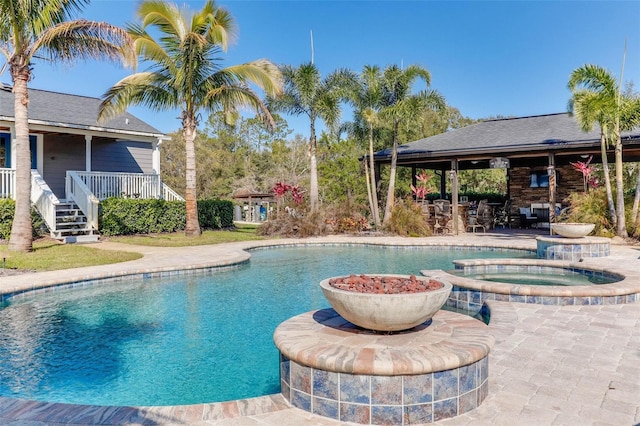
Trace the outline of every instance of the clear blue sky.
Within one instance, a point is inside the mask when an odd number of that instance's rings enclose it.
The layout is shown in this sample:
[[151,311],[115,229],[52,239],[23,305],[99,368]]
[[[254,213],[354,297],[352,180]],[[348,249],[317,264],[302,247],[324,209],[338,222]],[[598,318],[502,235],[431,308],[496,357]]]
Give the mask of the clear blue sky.
[[[564,112],[569,98],[566,82],[572,70],[586,63],[593,63],[605,67],[619,77],[626,39],[627,51],[624,81],[634,81],[640,90],[640,1],[349,1],[219,0],[218,4],[229,9],[238,26],[238,37],[225,56],[225,66],[265,57],[278,64],[298,65],[311,60],[310,31],[313,31],[316,64],[324,75],[338,68],[345,67],[359,72],[364,65],[419,64],[429,69],[432,75],[432,87],[444,95],[449,105],[458,108],[463,115],[473,118],[496,116],[520,116]],[[105,63],[76,64],[73,68],[36,63],[31,87],[98,97],[109,87],[129,72]],[[93,0],[81,17],[121,25],[133,21],[137,0]],[[165,133],[179,129],[178,111],[157,113],[141,108],[131,108],[131,112]],[[308,125],[305,120],[286,117],[295,133],[308,134]],[[194,9],[201,8],[203,1],[181,1]],[[6,72],[0,78],[7,83],[11,80]]]

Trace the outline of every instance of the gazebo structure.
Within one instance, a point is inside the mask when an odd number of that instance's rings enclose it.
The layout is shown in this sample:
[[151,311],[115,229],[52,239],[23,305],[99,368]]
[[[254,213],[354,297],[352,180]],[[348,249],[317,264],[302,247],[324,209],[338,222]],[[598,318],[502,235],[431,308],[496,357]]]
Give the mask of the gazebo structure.
[[272,203],[275,203],[275,197],[273,193],[263,193],[239,191],[232,196],[236,203],[234,210],[234,221],[240,222],[259,223],[265,222],[269,218]]
[[[440,176],[440,194],[446,194],[446,178],[451,179],[451,186],[454,229],[458,230],[458,170],[500,168],[506,169],[507,185],[507,195],[513,207],[529,205],[533,203],[549,203],[549,222],[555,221],[555,203],[564,201],[572,192],[583,191],[582,175],[569,164],[586,160],[593,155],[592,163],[601,163],[602,159],[599,126],[595,126],[592,132],[583,132],[576,119],[567,113],[490,120],[481,122],[399,146],[397,156],[397,167],[411,167],[414,177],[418,168],[433,170]],[[640,128],[630,132],[622,132],[623,161],[628,162],[640,161]],[[392,149],[385,149],[374,154],[377,174],[380,166],[391,164]],[[609,149],[606,154],[610,164],[615,162],[613,149]]]

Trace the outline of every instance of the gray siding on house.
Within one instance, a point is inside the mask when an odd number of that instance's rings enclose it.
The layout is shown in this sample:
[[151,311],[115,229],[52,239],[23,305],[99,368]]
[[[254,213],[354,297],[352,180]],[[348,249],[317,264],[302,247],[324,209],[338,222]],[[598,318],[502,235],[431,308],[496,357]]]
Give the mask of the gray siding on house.
[[104,139],[94,139],[92,142],[92,171],[115,172],[142,173],[153,173],[152,160],[152,144],[143,142],[125,141],[116,141]]
[[65,179],[67,170],[85,170],[86,163],[85,158],[85,141],[83,136],[73,135],[61,135],[45,135],[44,139],[43,177],[51,189],[58,198],[65,199]]

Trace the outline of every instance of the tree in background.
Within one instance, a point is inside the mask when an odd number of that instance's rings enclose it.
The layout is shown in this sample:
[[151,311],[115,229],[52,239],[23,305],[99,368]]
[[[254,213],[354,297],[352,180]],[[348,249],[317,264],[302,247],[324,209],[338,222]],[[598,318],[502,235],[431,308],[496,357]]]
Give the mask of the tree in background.
[[33,77],[32,71],[35,58],[52,62],[73,63],[79,59],[105,59],[130,65],[135,62],[135,57],[129,36],[124,30],[106,23],[79,19],[71,20],[71,17],[90,1],[86,0],[34,0],[30,1],[0,0],[0,51],[6,60],[13,83],[16,145],[16,179],[15,212],[8,249],[19,251],[31,251],[33,238],[30,210],[31,206],[31,158],[28,122],[28,83]]
[[354,121],[349,128],[351,136],[365,138],[368,142],[368,167],[365,163],[366,174],[368,179],[367,189],[372,220],[376,228],[380,228],[380,220],[374,157],[374,141],[380,122],[378,114],[383,105],[383,91],[382,70],[377,66],[366,65],[358,77],[357,84],[353,84],[350,94],[350,101],[354,108]]
[[269,98],[269,107],[275,111],[281,111],[295,116],[304,115],[309,118],[310,131],[308,149],[310,182],[309,187],[309,198],[311,213],[318,212],[319,200],[317,154],[318,146],[316,132],[316,123],[318,119],[322,120],[332,133],[336,134],[341,112],[341,102],[345,95],[344,89],[353,78],[352,73],[347,70],[337,70],[322,80],[319,70],[313,63],[305,63],[296,68],[288,65],[281,68],[284,81],[284,92],[281,96]]
[[383,106],[379,113],[380,117],[384,120],[391,130],[393,141],[388,192],[384,216],[383,225],[389,221],[395,200],[395,185],[397,162],[397,151],[399,143],[399,136],[401,128],[420,119],[425,111],[429,110],[444,111],[446,106],[444,98],[435,90],[427,90],[421,91],[416,94],[412,94],[411,89],[416,80],[422,80],[428,88],[431,79],[429,71],[421,66],[413,65],[402,69],[394,64],[385,68],[383,75]]
[[[570,77],[568,85],[573,95],[569,105],[584,130],[590,130],[596,121],[601,126],[601,145],[614,145],[616,186],[616,201],[614,209],[610,208],[615,221],[616,234],[621,237],[628,237],[625,218],[624,185],[621,132],[632,129],[640,124],[640,101],[632,96],[623,95],[621,87],[611,73],[599,66],[587,64],[573,71]],[[606,161],[606,147],[602,149],[603,169]],[[605,168],[605,185],[608,174]]]
[[226,9],[216,6],[212,0],[206,1],[202,9],[196,12],[163,1],[147,0],[139,4],[137,15],[142,23],[129,26],[128,31],[135,42],[136,52],[145,62],[150,64],[149,71],[136,73],[121,80],[105,93],[100,112],[101,117],[108,117],[123,111],[130,105],[144,105],[155,110],[181,109],[182,134],[185,144],[185,162],[186,236],[197,236],[201,234],[197,212],[197,192],[195,144],[199,122],[198,117],[201,111],[223,111],[228,122],[232,122],[239,117],[238,108],[250,107],[272,124],[272,118],[266,106],[255,91],[250,88],[249,83],[253,83],[270,95],[275,96],[281,92],[281,76],[276,66],[266,59],[259,60],[223,68],[220,56],[227,48],[228,41],[234,34],[235,29],[232,17]]
[[[613,224],[617,227],[617,216],[613,196],[607,153],[608,148],[610,144],[611,120],[616,110],[617,84],[614,78],[605,70],[599,67],[587,65],[575,70],[571,73],[568,86],[572,93],[568,106],[569,113],[574,115],[584,132],[590,132],[596,123],[600,126],[600,138],[601,158],[603,169],[603,175],[609,213]],[[598,87],[588,88],[583,87],[590,81],[598,81]]]

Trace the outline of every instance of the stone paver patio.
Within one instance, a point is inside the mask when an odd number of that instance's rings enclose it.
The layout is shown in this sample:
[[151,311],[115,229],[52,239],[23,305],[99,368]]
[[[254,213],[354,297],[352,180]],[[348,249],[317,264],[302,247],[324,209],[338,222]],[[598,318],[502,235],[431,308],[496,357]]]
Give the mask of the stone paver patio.
[[[464,415],[437,423],[447,425],[633,425],[640,424],[640,303],[596,306],[553,306],[490,301],[491,319],[489,331],[497,341],[490,355],[490,394],[480,407]],[[19,425],[105,424],[272,425],[336,425],[340,423],[290,407],[280,394],[246,400],[175,407],[94,407],[21,401],[0,397],[0,424]],[[117,264],[0,278],[0,292],[5,293],[70,281],[79,281],[103,277],[225,265],[248,259],[244,248],[259,245],[271,245],[272,241],[179,248],[136,247],[102,242],[95,247],[129,250],[144,253],[143,259]],[[484,245],[520,248],[535,248],[534,234],[516,231],[510,232],[412,239],[381,237],[332,237],[301,240],[278,240],[277,244],[337,242],[414,245],[425,244]],[[613,245],[609,258],[585,259],[585,265],[600,265],[619,272],[637,274],[640,269],[640,247]]]

